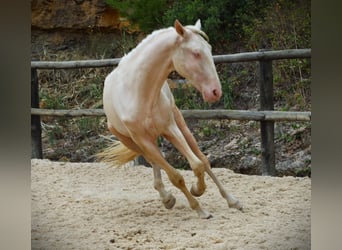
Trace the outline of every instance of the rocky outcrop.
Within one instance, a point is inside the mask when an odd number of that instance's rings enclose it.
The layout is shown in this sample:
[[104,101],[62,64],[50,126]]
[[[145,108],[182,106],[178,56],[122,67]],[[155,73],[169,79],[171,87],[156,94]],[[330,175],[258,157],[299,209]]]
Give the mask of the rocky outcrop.
[[[31,56],[32,60],[66,60],[85,58],[99,59],[104,58],[120,57],[124,53],[132,47],[126,48],[124,38],[128,37],[127,34],[135,36],[137,29],[131,25],[125,18],[120,17],[118,11],[108,6],[104,0],[31,0]],[[125,45],[125,51],[121,48]]]
[[113,30],[128,26],[128,22],[119,15],[118,11],[111,8],[106,4],[104,0],[31,0],[31,25],[32,29],[42,29],[46,30],[57,29],[74,29],[78,30],[100,29],[106,29]]

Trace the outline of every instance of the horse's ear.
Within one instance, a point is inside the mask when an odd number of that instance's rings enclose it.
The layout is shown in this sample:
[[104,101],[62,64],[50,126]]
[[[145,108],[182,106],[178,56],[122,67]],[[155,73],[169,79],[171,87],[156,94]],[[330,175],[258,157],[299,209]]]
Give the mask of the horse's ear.
[[201,30],[201,21],[199,18],[196,22],[195,27],[200,30]]
[[178,20],[179,19],[176,19],[174,25],[176,30],[179,35],[184,36],[185,32],[185,30],[183,26]]

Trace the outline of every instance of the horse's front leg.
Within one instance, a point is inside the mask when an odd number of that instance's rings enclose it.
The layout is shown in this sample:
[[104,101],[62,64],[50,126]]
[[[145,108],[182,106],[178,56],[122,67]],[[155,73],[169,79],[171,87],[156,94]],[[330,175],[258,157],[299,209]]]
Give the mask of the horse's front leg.
[[167,209],[171,209],[175,204],[176,200],[174,196],[169,192],[165,190],[164,183],[163,185],[161,174],[160,167],[154,164],[151,164],[153,168],[154,180],[154,187],[159,193],[162,201],[164,205]]
[[[183,192],[187,199],[189,203],[191,208],[196,211],[201,218],[209,218],[212,216],[202,208],[199,203],[191,194],[187,188],[184,180],[183,176],[166,161],[162,155],[156,143],[156,137],[149,135],[149,131],[140,127],[138,128],[132,125],[131,130],[132,138],[136,144],[140,149],[145,159],[153,165],[157,165],[165,171],[169,179],[173,185]],[[129,127],[130,123],[125,126]],[[160,173],[156,172],[157,176]]]
[[177,125],[180,130],[184,136],[187,142],[191,149],[194,153],[197,156],[204,162],[204,166],[205,170],[212,179],[217,186],[222,196],[227,202],[229,207],[232,207],[237,209],[242,210],[243,208],[242,204],[232,195],[227,192],[222,185],[215,175],[212,171],[210,164],[206,156],[201,152],[195,139],[185,122],[185,121],[180,111],[177,107],[174,107],[173,111]]
[[185,156],[189,163],[193,171],[197,178],[197,185],[192,185],[191,189],[191,193],[195,196],[200,196],[205,192],[206,186],[204,178],[205,172],[205,166],[204,162],[195,155],[188,144],[181,131],[177,126],[175,122],[169,126],[167,133],[166,131],[164,137],[174,145],[181,154]]

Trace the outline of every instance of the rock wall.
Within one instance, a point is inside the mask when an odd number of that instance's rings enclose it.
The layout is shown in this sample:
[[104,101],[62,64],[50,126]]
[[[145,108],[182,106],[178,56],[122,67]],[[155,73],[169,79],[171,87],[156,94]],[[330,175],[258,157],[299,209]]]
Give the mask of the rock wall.
[[31,0],[31,60],[49,60],[96,59],[107,57],[117,57],[122,56],[122,50],[120,47],[123,43],[122,34],[127,35],[127,33],[133,33],[138,30],[132,26],[125,18],[120,17],[118,11],[109,7],[104,0]]
[[32,29],[43,29],[47,30],[52,29],[76,29],[74,30],[102,29],[113,30],[128,26],[128,22],[119,15],[118,11],[111,8],[106,4],[104,0],[31,0],[31,23]]

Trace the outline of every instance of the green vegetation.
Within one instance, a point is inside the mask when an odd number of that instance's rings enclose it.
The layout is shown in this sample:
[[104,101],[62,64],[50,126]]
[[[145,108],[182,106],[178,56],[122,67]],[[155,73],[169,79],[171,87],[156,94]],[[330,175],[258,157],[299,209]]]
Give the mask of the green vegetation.
[[243,0],[190,0],[176,1],[156,0],[152,1],[146,0],[129,1],[111,0],[107,0],[106,3],[114,8],[119,10],[122,15],[128,18],[131,22],[139,27],[141,31],[148,33],[159,28],[172,25],[175,19],[178,19],[185,24],[192,24],[199,18],[201,19],[203,28],[209,35],[211,40],[217,45],[221,44],[225,45],[227,41],[234,41],[241,40],[244,34],[242,33],[244,27],[251,27],[255,19],[261,15],[264,8],[270,5],[274,1],[268,0],[261,1]]
[[163,24],[161,17],[163,16],[163,12],[167,9],[167,0],[137,0],[139,1],[133,0],[106,0],[106,3],[115,9],[119,10],[120,14],[124,16],[128,17],[132,24],[138,25],[139,29],[142,31],[149,33],[155,29],[162,28]]
[[310,47],[311,29],[310,0],[279,0],[275,1],[269,0],[261,0],[257,1],[251,0],[185,0],[181,1],[169,0],[156,0],[152,1],[146,0],[107,0],[106,3],[110,6],[116,9],[133,24],[138,26],[142,32],[149,33],[154,30],[172,25],[175,19],[179,19],[183,24],[193,24],[200,17],[203,29],[209,36],[211,41],[216,49],[220,47],[225,49],[229,48],[229,43],[234,43],[238,42],[240,46],[254,50],[266,46],[274,49],[279,48],[299,48]]
[[[202,29],[209,35],[214,54],[238,53],[240,51],[256,51],[262,48],[274,50],[283,49],[311,48],[311,13],[309,0],[262,0],[258,1],[246,0],[191,0],[175,1],[157,0],[153,1],[143,0],[130,1],[106,0],[107,4],[115,8],[133,24],[138,26],[142,32],[148,33],[156,29],[173,25],[174,20],[178,19],[184,24],[193,24],[200,17],[202,24]],[[282,110],[301,109],[310,109],[311,61],[307,59],[297,59],[293,60],[286,60],[274,61],[274,72],[275,100],[281,104],[277,107]],[[193,89],[173,90],[177,105],[184,109],[201,108],[234,108],[234,97],[236,93],[241,94],[246,85],[256,81],[255,67],[245,66],[230,70],[226,67],[218,67],[218,71],[222,84],[223,96],[219,104],[211,105],[204,104],[199,93]]]

